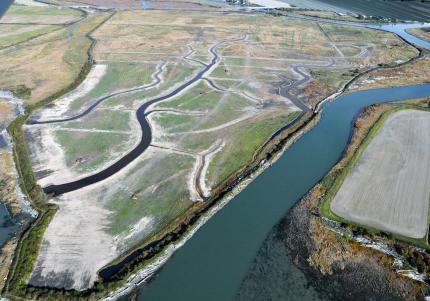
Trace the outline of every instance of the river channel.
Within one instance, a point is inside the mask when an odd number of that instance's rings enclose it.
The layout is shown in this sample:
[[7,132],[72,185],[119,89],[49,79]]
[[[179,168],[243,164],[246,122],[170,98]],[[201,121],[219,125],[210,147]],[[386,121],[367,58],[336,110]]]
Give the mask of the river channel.
[[[303,136],[284,153],[278,161],[260,175],[218,213],[207,222],[162,268],[148,283],[144,283],[137,291],[138,300],[147,301],[162,301],[166,300],[185,301],[195,300],[220,301],[234,300],[243,280],[247,276],[260,248],[265,247],[263,243],[273,228],[296,202],[312,188],[331,168],[340,158],[347,145],[355,118],[363,108],[372,104],[430,96],[430,84],[361,91],[343,95],[323,105],[321,118],[315,127]],[[271,296],[262,296],[257,287],[253,295],[256,300],[322,300],[317,291],[302,272],[296,268],[290,258],[284,259],[278,274],[274,272],[272,282],[278,284],[273,286],[277,291]],[[397,33],[403,38],[421,47],[430,49],[430,43],[418,39],[403,31],[407,28],[424,26],[417,24],[405,24],[401,25],[374,25],[368,26]],[[284,256],[273,244],[270,256]]]

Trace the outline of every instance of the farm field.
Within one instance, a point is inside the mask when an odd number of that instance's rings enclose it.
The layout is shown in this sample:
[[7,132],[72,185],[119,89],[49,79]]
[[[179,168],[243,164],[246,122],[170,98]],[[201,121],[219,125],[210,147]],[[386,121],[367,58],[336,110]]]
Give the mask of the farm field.
[[[9,76],[0,79],[0,88],[18,92],[27,104],[34,104],[61,91],[67,91],[32,113],[23,127],[23,136],[28,146],[30,163],[38,185],[45,189],[49,204],[58,205],[58,210],[44,233],[34,266],[24,281],[31,285],[78,291],[89,289],[99,280],[98,271],[128,251],[155,241],[186,220],[221,190],[241,175],[284,129],[311,116],[316,104],[339,89],[358,73],[382,64],[394,64],[416,56],[416,50],[392,34],[368,29],[323,24],[295,19],[243,13],[188,11],[118,11],[114,13],[88,9],[82,14],[73,10],[42,7],[11,10],[25,22],[35,15],[42,20],[48,15],[58,12],[61,25],[53,31],[36,37],[33,33],[18,44],[0,50],[0,70]],[[73,190],[47,192],[49,187],[57,187],[99,175],[120,165],[116,172],[100,180]],[[84,68],[86,74],[73,89],[65,89],[80,76]],[[17,36],[33,31],[24,26],[15,29]],[[132,156],[132,160],[123,166],[124,159]]]
[[430,178],[428,172],[430,157],[427,151],[430,143],[430,113],[426,111],[410,110],[401,110],[390,115],[375,138],[370,142],[336,194],[330,205],[331,210],[337,215],[347,220],[385,231],[416,239],[423,239],[427,232],[430,188]]

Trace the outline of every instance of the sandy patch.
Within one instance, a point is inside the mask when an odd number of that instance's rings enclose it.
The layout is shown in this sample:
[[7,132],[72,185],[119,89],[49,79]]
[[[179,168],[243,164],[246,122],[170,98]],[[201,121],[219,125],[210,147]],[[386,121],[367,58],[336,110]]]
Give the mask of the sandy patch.
[[[63,115],[68,111],[70,106],[72,102],[86,95],[95,88],[105,74],[107,69],[107,65],[97,64],[94,65],[86,78],[76,89],[55,101],[52,106],[45,108],[38,112],[35,119],[38,120],[45,120],[63,117],[68,117]],[[38,118],[36,117],[38,114]]]
[[30,159],[32,163],[32,167],[38,179],[38,184],[44,187],[53,184],[57,184],[69,182],[76,179],[79,176],[66,166],[65,153],[61,146],[55,140],[55,128],[51,128],[44,126],[31,126],[25,125],[23,128],[27,137],[29,151]]
[[131,228],[129,232],[121,236],[112,236],[106,232],[109,222],[110,211],[104,208],[104,203],[117,191],[121,189],[127,190],[123,183],[123,178],[143,160],[156,154],[151,146],[146,152],[123,169],[111,177],[103,181],[53,199],[52,202],[57,204],[61,208],[47,228],[35,268],[30,279],[30,283],[36,285],[47,285],[55,287],[82,290],[92,286],[97,277],[97,271],[121,253],[121,246],[127,241],[151,230],[153,219],[149,217],[144,217]]
[[153,228],[154,219],[150,216],[144,216],[130,229],[129,233],[122,237],[121,236],[115,237],[115,240],[118,245],[122,241],[133,240],[133,238],[135,242],[136,237],[143,237],[145,233],[149,233]]
[[70,193],[52,201],[59,205],[59,210],[45,232],[39,255],[37,259],[36,266],[28,283],[35,285],[81,290],[91,287],[96,279],[98,270],[118,255],[113,243],[113,238],[103,230],[108,223],[109,212],[101,207],[90,197],[81,198],[79,195]]

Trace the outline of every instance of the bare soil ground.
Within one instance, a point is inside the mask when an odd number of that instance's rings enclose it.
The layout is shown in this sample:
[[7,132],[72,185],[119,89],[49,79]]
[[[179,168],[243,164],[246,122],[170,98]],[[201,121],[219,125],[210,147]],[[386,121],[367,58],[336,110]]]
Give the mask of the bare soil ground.
[[409,110],[403,110],[390,116],[379,133],[371,142],[364,152],[356,165],[347,177],[331,203],[331,210],[336,214],[348,220],[412,238],[423,238],[427,231],[430,188],[430,178],[428,172],[430,157],[427,151],[430,145],[430,113],[421,111]]

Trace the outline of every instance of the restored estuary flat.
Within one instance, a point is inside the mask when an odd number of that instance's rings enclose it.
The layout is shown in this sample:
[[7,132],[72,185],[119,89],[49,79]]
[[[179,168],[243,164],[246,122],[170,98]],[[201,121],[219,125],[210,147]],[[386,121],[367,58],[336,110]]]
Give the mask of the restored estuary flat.
[[[252,291],[246,283],[258,250],[272,228],[298,200],[310,190],[338,161],[350,138],[355,117],[368,105],[430,96],[430,86],[420,74],[420,66],[429,66],[429,43],[421,38],[423,24],[413,23],[389,24],[365,23],[356,16],[297,10],[279,1],[260,2],[280,9],[259,9],[228,5],[223,2],[171,0],[167,1],[19,0],[0,20],[0,77],[1,166],[5,166],[0,184],[1,202],[8,216],[8,229],[16,233],[16,238],[4,239],[4,267],[0,269],[2,296],[26,299],[90,300],[127,298],[136,293],[141,300],[246,300]],[[423,242],[428,228],[429,146],[430,114],[423,110],[405,110],[393,114],[366,150],[331,202],[332,222],[347,221],[386,231]],[[316,291],[304,289],[307,276],[288,263],[292,278],[275,299],[296,298],[303,294],[314,296]],[[392,81],[400,86],[387,88]]]

